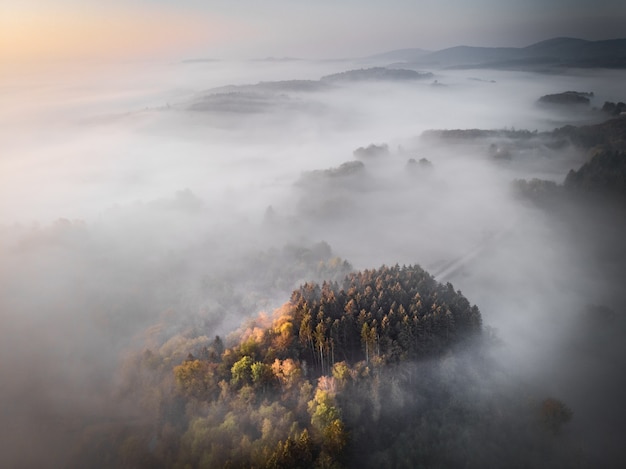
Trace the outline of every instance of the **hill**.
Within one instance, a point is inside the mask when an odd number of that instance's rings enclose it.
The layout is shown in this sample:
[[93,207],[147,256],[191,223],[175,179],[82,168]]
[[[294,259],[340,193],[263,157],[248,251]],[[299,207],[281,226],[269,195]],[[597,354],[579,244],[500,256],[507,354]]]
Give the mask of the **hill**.
[[569,91],[561,93],[545,95],[539,98],[538,103],[543,104],[563,106],[587,106],[591,103],[590,99],[594,96],[594,92],[588,92]]
[[379,81],[406,81],[432,78],[434,74],[427,72],[417,72],[412,70],[400,69],[393,69],[382,67],[375,67],[363,69],[351,70],[330,75],[325,76],[321,78],[321,82],[331,83],[344,82]]
[[421,72],[398,68],[373,67],[346,71],[324,76],[317,80],[289,80],[260,82],[255,84],[239,85],[228,85],[210,89],[203,92],[184,105],[190,111],[242,114],[263,113],[278,110],[294,110],[306,108],[310,106],[316,107],[314,103],[301,99],[306,95],[312,95],[318,92],[331,90],[334,86],[348,85],[365,82],[409,82],[433,78],[433,74],[429,72]]
[[416,61],[433,52],[432,51],[416,48],[408,48],[404,49],[394,50],[369,56],[363,59],[365,61],[376,61],[399,62],[403,61],[408,62]]
[[[482,335],[481,312],[449,284],[441,285],[419,266],[386,267],[349,274],[340,282],[306,283],[292,293],[290,301],[269,316],[262,315],[246,324],[228,340],[204,336],[172,337],[158,349],[148,349],[126,362],[129,392],[134,393],[134,409],[143,408],[143,417],[121,428],[86,432],[82,450],[77,452],[75,467],[143,467],[251,467],[268,468],[415,467],[416,463],[431,467],[503,467],[514,461],[531,466],[539,460],[551,462],[552,437],[571,416],[571,411],[555,398],[520,406],[506,397],[490,394],[486,401],[480,390],[491,377],[488,360],[465,347]],[[479,451],[480,441],[493,441],[494,450]],[[506,427],[513,433],[497,430]]]
[[401,62],[419,67],[428,66],[435,66],[445,68],[489,68],[508,69],[558,67],[571,67],[592,68],[596,67],[613,68],[626,68],[626,39],[619,39],[596,41],[590,41],[573,38],[554,38],[520,48],[508,47],[483,47],[457,46],[429,53],[415,54],[412,49],[398,50],[372,56],[371,59],[387,59],[391,62]]

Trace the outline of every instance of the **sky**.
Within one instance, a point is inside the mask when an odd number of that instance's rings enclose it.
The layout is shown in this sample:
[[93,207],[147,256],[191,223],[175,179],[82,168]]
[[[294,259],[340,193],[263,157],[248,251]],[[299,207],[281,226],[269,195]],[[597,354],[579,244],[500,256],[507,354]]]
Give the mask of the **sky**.
[[462,0],[316,0],[240,0],[234,1],[164,0],[0,0],[0,61],[12,63],[46,62],[100,59],[119,60],[198,57],[235,58],[267,57],[338,58],[365,56],[399,48],[418,48],[436,50],[457,45],[496,46],[523,46],[552,37],[565,36],[596,40],[624,37],[623,26],[626,22],[626,4],[621,0],[476,0],[469,2]]

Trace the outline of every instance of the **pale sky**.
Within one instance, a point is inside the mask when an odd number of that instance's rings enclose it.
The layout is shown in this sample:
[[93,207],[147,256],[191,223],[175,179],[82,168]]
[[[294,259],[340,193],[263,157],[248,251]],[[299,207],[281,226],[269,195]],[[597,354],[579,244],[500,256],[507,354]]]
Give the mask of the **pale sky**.
[[552,37],[565,36],[596,40],[626,37],[626,2],[622,0],[395,0],[109,0],[0,0],[0,59],[6,62],[50,61],[84,59],[110,59],[114,60],[203,57],[228,58],[280,57],[329,58],[364,56],[399,48],[415,47],[433,50],[459,45],[496,46],[523,46]]

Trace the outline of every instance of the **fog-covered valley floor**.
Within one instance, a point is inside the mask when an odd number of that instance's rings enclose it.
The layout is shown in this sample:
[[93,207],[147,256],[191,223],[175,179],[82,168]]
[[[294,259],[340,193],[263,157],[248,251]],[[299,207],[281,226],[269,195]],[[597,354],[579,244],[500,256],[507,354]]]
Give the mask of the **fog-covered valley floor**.
[[[588,306],[603,306],[624,314],[624,212],[568,202],[551,211],[530,202],[514,191],[513,180],[540,178],[562,184],[568,172],[589,160],[588,150],[550,139],[553,128],[599,123],[607,117],[592,108],[623,100],[625,71],[574,70],[548,74],[486,70],[432,70],[433,77],[413,80],[340,81],[321,77],[373,65],[343,61],[313,62],[302,61],[202,62],[85,67],[74,71],[6,77],[0,84],[0,368],[0,465],[24,467],[47,463],[61,468],[96,422],[141,421],[141,413],[120,398],[127,356],[201,329],[206,336],[228,335],[249,318],[281,306],[304,281],[325,281],[325,265],[346,263],[346,271],[418,263],[442,282],[450,282],[481,310],[483,323],[498,339],[492,353],[510,387],[522,382],[530,397],[556,396],[566,402],[575,412],[567,433],[593,462],[613,460],[624,433],[619,397],[625,370],[621,315],[613,331],[580,332]],[[527,130],[536,137],[520,144],[507,133],[475,139],[444,138],[426,131],[433,129]],[[590,108],[572,110],[537,105],[540,96],[568,91],[594,92]],[[605,339],[586,342],[594,333]]]

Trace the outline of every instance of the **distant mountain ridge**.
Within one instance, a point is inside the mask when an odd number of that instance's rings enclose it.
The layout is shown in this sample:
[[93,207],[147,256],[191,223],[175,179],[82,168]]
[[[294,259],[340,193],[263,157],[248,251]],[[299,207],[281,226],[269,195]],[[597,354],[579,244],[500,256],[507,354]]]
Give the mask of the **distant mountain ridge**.
[[560,37],[546,40],[522,48],[508,47],[487,47],[457,46],[429,53],[418,49],[409,49],[395,50],[369,57],[368,59],[380,61],[386,60],[421,66],[435,66],[443,68],[514,68],[540,66],[578,67],[589,68],[597,67],[608,68],[626,68],[626,38],[596,41],[591,41],[575,38]]

